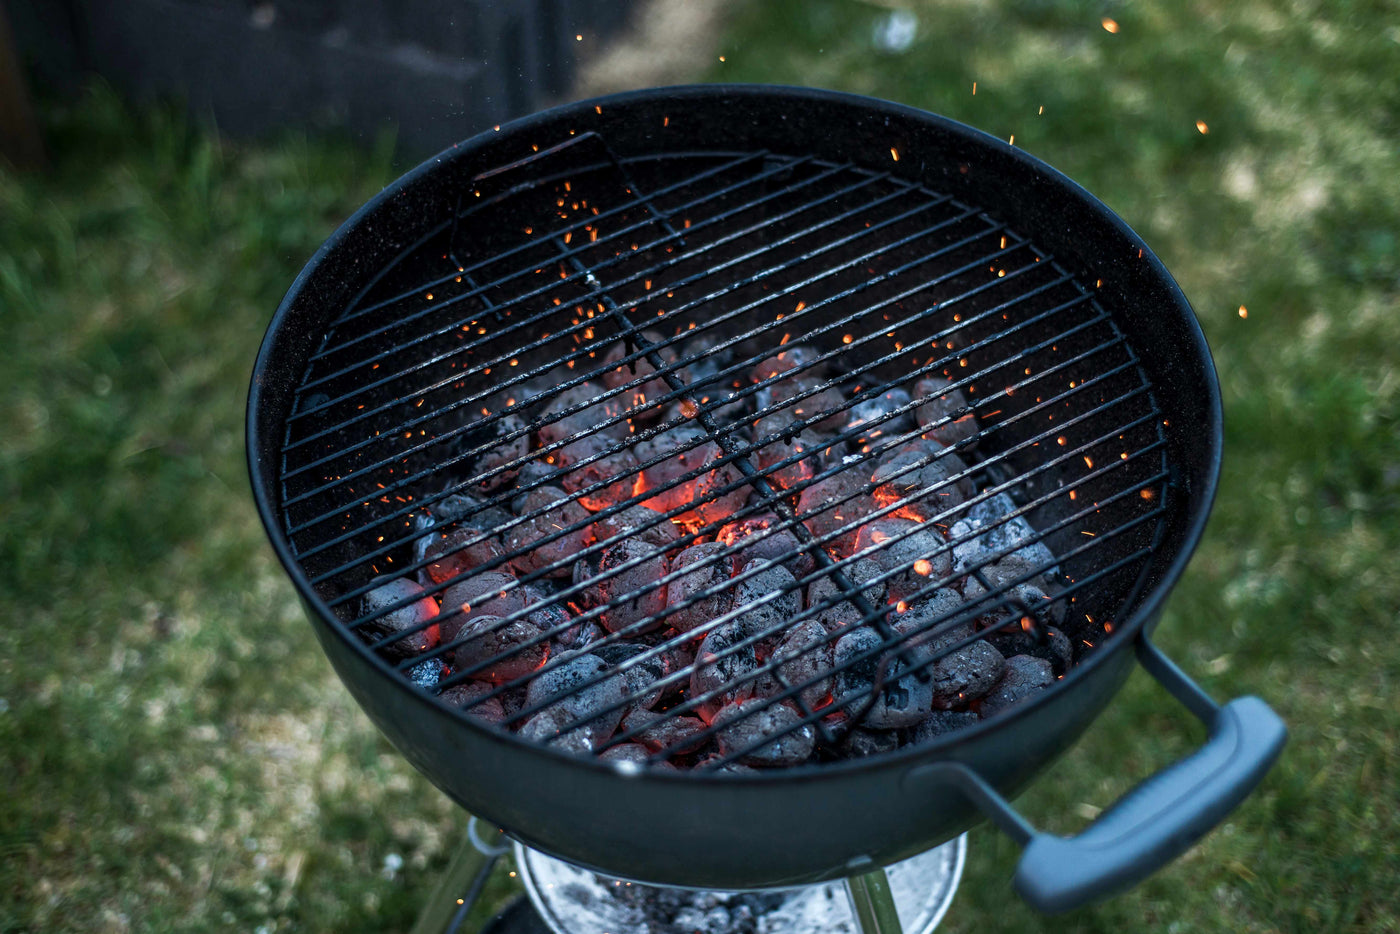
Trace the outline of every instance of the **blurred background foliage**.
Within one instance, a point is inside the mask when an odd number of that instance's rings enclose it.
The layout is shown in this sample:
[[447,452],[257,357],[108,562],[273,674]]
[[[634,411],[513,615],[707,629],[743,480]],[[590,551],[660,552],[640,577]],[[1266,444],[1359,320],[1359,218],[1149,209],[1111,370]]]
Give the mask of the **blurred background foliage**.
[[[389,134],[373,142],[295,132],[235,143],[171,105],[129,105],[99,82],[76,99],[42,98],[39,111],[52,162],[41,172],[0,171],[0,362],[7,382],[0,413],[0,931],[405,930],[463,830],[465,818],[402,761],[359,713],[321,655],[261,531],[248,493],[241,438],[247,379],[266,322],[300,267],[338,223],[406,167]],[[1021,146],[1065,172],[1123,216],[1163,258],[1196,308],[1219,367],[1227,422],[1224,481],[1206,538],[1168,607],[1159,641],[1218,698],[1257,692],[1285,715],[1293,740],[1263,788],[1198,847],[1128,895],[1057,919],[1033,916],[1009,889],[1016,848],[988,827],[970,834],[970,863],[946,930],[1385,931],[1400,928],[1400,807],[1397,614],[1400,609],[1400,378],[1396,371],[1400,332],[1400,9],[1392,2],[1192,2],[753,0],[733,3],[694,44],[713,51],[689,79],[817,85],[869,94],[940,112]],[[1037,824],[1072,831],[1137,780],[1199,742],[1199,726],[1138,674],[1117,701],[1020,802]],[[503,865],[473,925],[513,890]]]

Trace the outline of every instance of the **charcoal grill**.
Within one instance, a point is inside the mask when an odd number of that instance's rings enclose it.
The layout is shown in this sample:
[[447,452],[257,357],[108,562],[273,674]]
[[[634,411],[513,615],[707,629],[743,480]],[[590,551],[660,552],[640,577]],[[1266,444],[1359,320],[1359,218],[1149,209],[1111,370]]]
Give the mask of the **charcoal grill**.
[[[985,813],[1026,847],[1016,884],[1035,905],[1057,911],[1138,880],[1208,830],[1260,780],[1283,744],[1283,725],[1257,697],[1217,706],[1147,641],[1163,602],[1198,540],[1216,487],[1221,409],[1210,356],[1184,296],[1142,241],[1082,188],[1013,147],[940,117],[884,102],[814,90],[713,85],[632,93],[557,108],[474,137],[410,172],[354,215],[310,261],[275,314],[254,371],[247,426],[254,493],[273,545],[306,604],[317,637],[357,700],[406,757],[455,800],[535,848],[622,878],[725,889],[826,881],[905,858],[955,836]],[[625,577],[645,560],[597,566],[607,545],[662,529],[680,548],[731,521],[764,515],[768,526],[715,557],[790,535],[805,570],[746,606],[779,605],[786,593],[826,580],[828,595],[784,624],[846,604],[880,639],[844,666],[876,666],[873,687],[838,716],[803,693],[831,670],[793,681],[775,658],[706,692],[679,695],[661,717],[695,713],[740,682],[776,678],[778,690],[743,710],[750,717],[781,701],[797,712],[786,731],[811,731],[819,751],[808,765],[736,774],[731,765],[767,744],[769,736],[671,772],[652,767],[667,756],[613,763],[571,753],[585,717],[531,741],[472,716],[566,659],[541,648],[623,604],[641,606],[682,574]],[[1083,730],[1126,678],[1133,654],[1211,728],[1204,748],[1138,788],[1075,839],[1038,834],[1005,803]],[[829,751],[903,677],[927,678],[933,659],[1018,622],[1032,641],[1045,640],[1045,607],[1028,607],[1010,588],[1047,575],[1076,660],[1049,690],[969,727],[869,758],[843,760]],[[854,581],[849,538],[873,518],[896,515],[961,483],[975,484],[969,501],[926,517],[943,528],[1003,493],[1053,556],[1013,580],[987,580],[985,567],[1019,545],[988,552],[947,574],[908,564]],[[811,530],[813,513],[874,492],[874,481],[804,508],[802,492],[921,436],[908,420],[920,401],[897,398],[857,425],[847,411],[926,376],[949,380],[966,402],[939,417],[938,426],[974,416],[978,429],[947,447],[962,467],[857,517]],[[460,606],[405,627],[384,625],[425,595],[366,602],[385,577],[414,577],[434,563],[414,542],[465,527],[467,547],[504,535],[508,546],[428,586],[430,596],[532,554],[532,568],[501,589],[496,634],[550,607],[568,610],[525,641],[463,663]],[[566,498],[604,509],[566,513],[558,501],[510,512],[511,501],[559,480],[552,467],[584,471],[684,424],[700,463],[656,486],[637,479],[664,454],[571,486]],[[960,578],[979,581],[984,597],[944,613],[924,635],[953,635],[979,614],[996,625],[918,652],[890,615]],[[576,690],[654,663],[657,690],[685,688],[690,671],[667,669],[667,653],[743,612],[740,606],[675,639],[625,651]],[[593,647],[622,646],[674,613],[762,574],[750,564],[725,583],[602,635]],[[778,473],[813,460],[801,433],[834,422],[845,453],[795,481]],[[439,694],[495,670],[490,687],[453,706]],[[754,366],[797,345],[787,372],[751,380]],[[639,523],[629,509],[673,489],[685,494]],[[871,586],[906,580],[899,607],[869,599]],[[536,520],[555,526],[516,549],[508,536]],[[781,400],[771,390],[791,374],[820,374]],[[755,438],[754,421],[783,409],[780,429]],[[722,658],[772,637],[759,631],[723,648]],[[630,516],[625,528],[590,538],[599,521]],[[558,698],[514,708],[519,723]]]

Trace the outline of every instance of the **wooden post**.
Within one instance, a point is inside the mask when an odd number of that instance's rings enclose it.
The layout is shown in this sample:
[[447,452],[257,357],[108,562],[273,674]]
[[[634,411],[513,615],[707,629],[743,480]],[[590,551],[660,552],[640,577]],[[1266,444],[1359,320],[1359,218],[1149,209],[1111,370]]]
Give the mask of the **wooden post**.
[[45,161],[42,140],[32,107],[18,54],[5,10],[4,3],[0,0],[0,155],[19,169],[39,168]]

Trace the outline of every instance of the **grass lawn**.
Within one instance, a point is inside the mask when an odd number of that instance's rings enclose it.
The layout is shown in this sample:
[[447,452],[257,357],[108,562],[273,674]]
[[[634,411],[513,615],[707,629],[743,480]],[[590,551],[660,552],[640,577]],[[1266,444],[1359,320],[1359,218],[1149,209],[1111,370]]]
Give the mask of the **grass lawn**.
[[[129,109],[99,87],[80,101],[42,109],[54,165],[41,175],[0,174],[0,581],[0,931],[342,931],[407,929],[455,844],[463,818],[376,734],[326,664],[264,539],[249,496],[241,442],[247,377],[266,322],[300,266],[338,222],[398,173],[389,140],[372,147],[287,135],[265,144],[231,144],[158,108]],[[918,33],[905,52],[878,52],[870,38],[888,8],[854,0],[756,0],[734,6],[708,79],[809,84],[858,91],[935,110],[1014,142],[1068,173],[1124,217],[1160,255],[1192,300],[1216,357],[1226,402],[1226,473],[1206,539],[1171,602],[1158,641],[1217,697],[1260,693],[1289,721],[1292,742],[1261,790],[1198,847],[1128,895],[1057,919],[1033,916],[1008,886],[1017,850],[989,827],[972,832],[969,868],[945,928],[952,931],[1384,931],[1400,929],[1400,641],[1400,96],[1400,11],[1391,3],[1081,3],[1067,0],[913,3]],[[1190,750],[1202,732],[1145,677],[1135,674],[1119,700],[1019,803],[1038,825],[1069,832],[1151,770]],[[485,903],[498,904],[509,886],[504,865]]]

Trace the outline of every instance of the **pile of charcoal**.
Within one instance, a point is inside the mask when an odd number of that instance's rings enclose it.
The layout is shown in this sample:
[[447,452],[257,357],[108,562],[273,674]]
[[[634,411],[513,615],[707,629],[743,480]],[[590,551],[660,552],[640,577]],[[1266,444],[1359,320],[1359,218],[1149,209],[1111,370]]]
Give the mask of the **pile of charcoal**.
[[[978,470],[981,426],[956,383],[934,373],[875,395],[829,371],[811,348],[789,346],[736,379],[721,353],[673,370],[669,384],[643,358],[623,363],[620,346],[595,379],[531,396],[502,413],[481,410],[490,433],[466,433],[473,455],[421,513],[413,575],[377,581],[361,602],[357,631],[379,642],[418,685],[471,717],[566,751],[655,768],[708,767],[734,771],[876,754],[923,741],[998,713],[1051,685],[1074,661],[1056,559],[1014,501]],[[754,485],[740,469],[741,459],[767,482]]]

